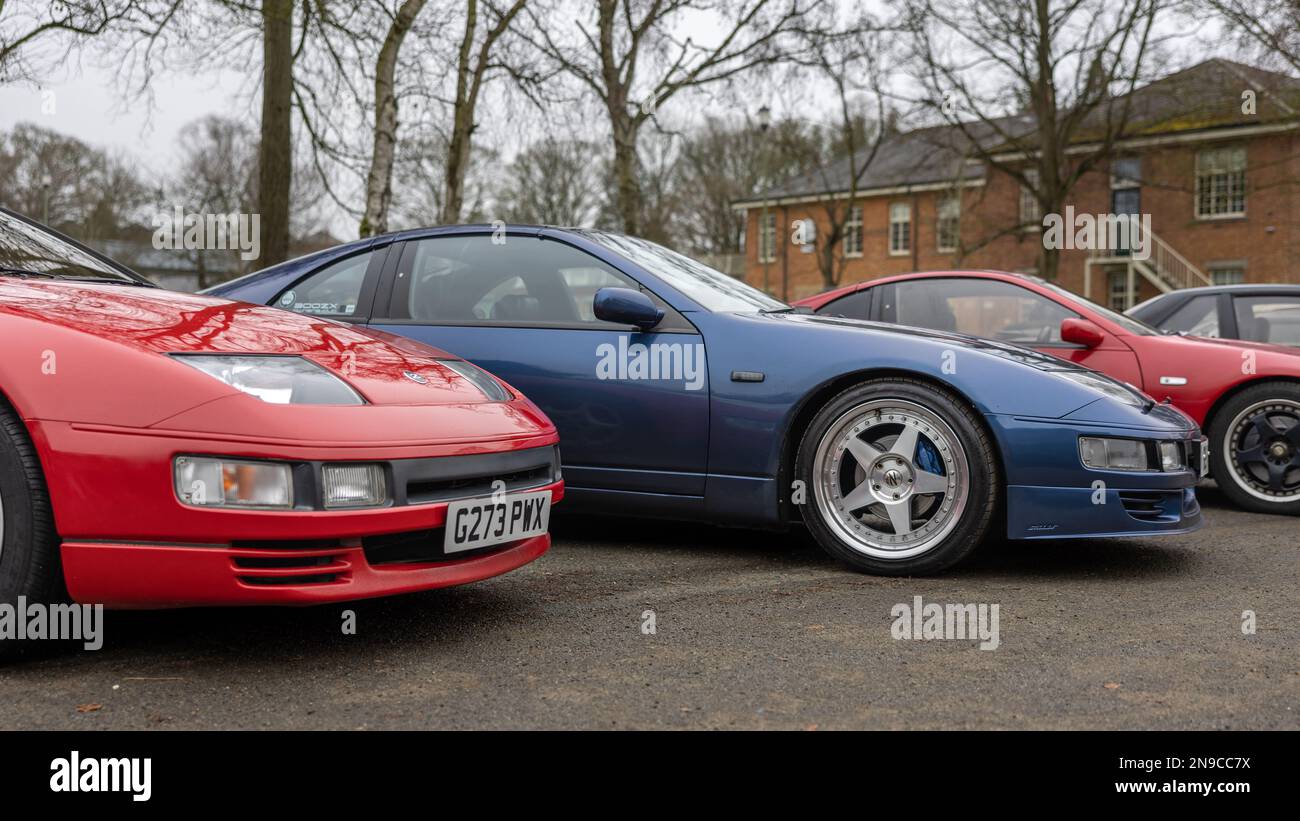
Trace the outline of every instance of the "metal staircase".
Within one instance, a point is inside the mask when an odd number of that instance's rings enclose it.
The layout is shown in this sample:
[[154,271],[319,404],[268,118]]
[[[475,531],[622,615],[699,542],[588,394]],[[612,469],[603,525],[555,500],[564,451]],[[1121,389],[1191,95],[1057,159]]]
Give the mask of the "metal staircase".
[[1098,265],[1103,271],[1114,270],[1114,266],[1123,266],[1127,274],[1127,302],[1125,309],[1133,307],[1137,297],[1137,276],[1142,276],[1163,293],[1186,288],[1213,285],[1213,280],[1152,231],[1145,231],[1136,219],[1131,228],[1137,232],[1132,245],[1140,248],[1145,243],[1150,250],[1149,256],[1141,259],[1133,257],[1128,249],[1095,249],[1090,251],[1085,261],[1084,284],[1085,297],[1091,298],[1091,283],[1093,267]]

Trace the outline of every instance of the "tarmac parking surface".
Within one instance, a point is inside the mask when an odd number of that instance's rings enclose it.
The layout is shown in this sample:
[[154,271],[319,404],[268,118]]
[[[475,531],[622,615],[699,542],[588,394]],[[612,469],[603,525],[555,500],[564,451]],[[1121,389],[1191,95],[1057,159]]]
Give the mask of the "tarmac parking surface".
[[[775,534],[671,523],[555,517],[553,550],[530,566],[484,583],[392,599],[318,608],[109,613],[102,651],[61,650],[0,665],[0,726],[6,729],[425,728],[709,728],[836,729],[847,728],[1300,729],[1300,521],[1235,510],[1210,486],[1200,491],[1209,524],[1197,534],[1167,538],[1021,543],[993,546],[941,578],[879,578],[854,573],[826,556],[801,532]],[[899,640],[895,614],[919,595],[924,603],[998,605],[997,648],[982,650],[978,639]],[[355,611],[356,635],[342,633],[343,611]]]

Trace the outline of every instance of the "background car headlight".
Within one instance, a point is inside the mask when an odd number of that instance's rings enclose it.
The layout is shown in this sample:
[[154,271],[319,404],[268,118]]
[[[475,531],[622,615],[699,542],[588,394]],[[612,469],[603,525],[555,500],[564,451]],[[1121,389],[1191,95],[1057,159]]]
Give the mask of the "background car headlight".
[[1152,470],[1145,441],[1091,437],[1080,437],[1080,452],[1083,463],[1088,467],[1098,469],[1141,471]]
[[385,504],[388,500],[384,468],[377,464],[361,464],[359,465],[327,465],[323,467],[324,507],[332,509],[340,508],[378,506]]
[[1183,446],[1178,442],[1161,442],[1159,448],[1162,470],[1170,472],[1184,469],[1185,463]]
[[245,462],[213,458],[182,456],[174,460],[174,479],[177,496],[184,504],[206,507],[290,509],[293,503],[291,468],[287,465],[263,462]]
[[177,354],[173,358],[254,397],[272,404],[332,405],[362,405],[366,402],[353,388],[340,378],[317,364],[298,356],[193,355],[189,354]]
[[475,385],[492,401],[508,401],[512,396],[505,387],[490,374],[474,365],[462,360],[439,360],[440,364],[455,372]]

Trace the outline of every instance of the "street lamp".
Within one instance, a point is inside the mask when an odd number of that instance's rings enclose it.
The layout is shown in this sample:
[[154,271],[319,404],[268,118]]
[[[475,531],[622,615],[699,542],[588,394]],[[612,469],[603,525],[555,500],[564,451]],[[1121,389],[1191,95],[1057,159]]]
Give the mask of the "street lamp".
[[[759,253],[763,267],[763,288],[766,293],[770,293],[769,286],[769,274],[770,258],[766,251],[766,241],[768,221],[768,201],[765,191],[758,234]],[[764,177],[764,186],[771,182],[766,178],[767,174],[768,157],[766,135],[771,123],[771,109],[765,104],[757,110],[757,120],[760,132],[760,155],[762,159],[761,166]],[[775,231],[772,235],[772,246],[775,247]]]
[[43,197],[43,213],[42,222],[48,226],[49,221],[49,214],[50,192],[53,182],[51,175],[45,172],[41,180],[41,185]]

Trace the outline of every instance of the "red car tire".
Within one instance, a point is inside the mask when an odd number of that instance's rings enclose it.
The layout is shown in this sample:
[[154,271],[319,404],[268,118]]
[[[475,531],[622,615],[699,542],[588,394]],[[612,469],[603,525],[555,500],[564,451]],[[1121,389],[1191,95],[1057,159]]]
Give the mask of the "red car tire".
[[62,584],[57,542],[50,503],[39,460],[23,425],[11,408],[0,399],[0,602],[16,603],[20,596],[30,601],[44,602],[62,598]]

